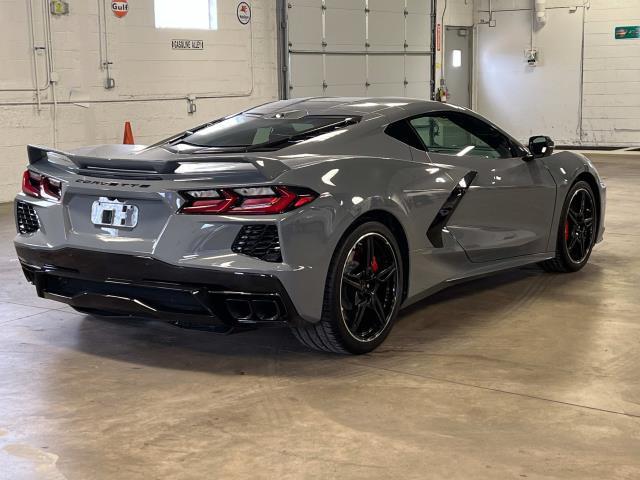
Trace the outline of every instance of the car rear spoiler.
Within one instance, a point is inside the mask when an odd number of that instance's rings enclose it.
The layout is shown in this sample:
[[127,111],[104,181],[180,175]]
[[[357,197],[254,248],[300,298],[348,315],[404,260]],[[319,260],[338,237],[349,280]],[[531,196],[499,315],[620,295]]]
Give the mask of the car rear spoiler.
[[129,172],[141,174],[155,174],[162,175],[173,174],[180,165],[191,163],[240,163],[251,164],[266,180],[273,180],[291,168],[281,161],[271,158],[247,154],[239,155],[228,155],[216,154],[212,155],[200,154],[195,155],[181,154],[177,155],[167,152],[168,159],[157,159],[132,156],[135,151],[123,151],[127,146],[113,145],[113,156],[104,154],[89,155],[75,154],[55,149],[28,144],[27,149],[29,162],[31,165],[44,161],[50,161],[49,153],[68,160],[80,170],[121,170],[125,173]]

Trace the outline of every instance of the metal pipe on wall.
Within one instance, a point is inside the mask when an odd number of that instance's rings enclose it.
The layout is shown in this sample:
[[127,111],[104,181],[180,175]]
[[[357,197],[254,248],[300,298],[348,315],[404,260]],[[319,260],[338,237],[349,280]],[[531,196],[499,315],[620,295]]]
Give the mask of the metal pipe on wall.
[[545,25],[547,21],[546,8],[546,0],[534,0],[534,7],[536,20],[539,25]]
[[444,75],[445,55],[445,33],[444,35],[445,28],[445,17],[448,5],[448,0],[444,0],[444,7],[442,15],[441,24],[441,40],[440,38],[441,45],[440,80],[442,85],[443,80],[445,79]]
[[431,100],[436,100],[436,66],[437,62],[436,60],[437,28],[437,0],[431,0],[431,48],[430,50],[431,54],[430,63],[431,69],[430,90]]
[[40,97],[42,92],[46,91],[50,87],[49,72],[49,68],[47,63],[47,79],[46,84],[42,87],[38,85],[39,80],[37,56],[37,51],[43,48],[36,46],[35,33],[35,17],[32,0],[27,0],[28,15],[27,20],[29,25],[31,40],[32,55],[35,80],[35,88],[16,88],[0,89],[0,92],[35,92],[37,97]]
[[580,91],[579,105],[579,141],[582,142],[584,137],[584,80],[585,74],[584,70],[585,56],[585,44],[586,6],[583,10],[581,48],[580,77],[580,86],[579,93]]
[[[113,63],[109,56],[109,43],[106,16],[107,8],[106,4],[107,0],[103,0],[102,5],[102,34],[104,37],[103,41],[104,45],[104,59],[101,60],[101,69],[106,71],[106,76],[104,85],[105,89],[110,89],[115,88],[115,80],[111,76],[111,66]],[[98,13],[98,20],[100,23],[100,7]]]
[[36,98],[37,102],[37,109],[39,113],[41,110],[41,97],[39,85],[39,80],[35,39],[35,33],[34,29],[35,25],[32,1],[28,0],[27,2],[29,13],[29,26],[31,37],[31,42],[33,62]]
[[287,7],[286,0],[277,0],[276,11],[276,16],[278,25],[277,34],[278,53],[277,58],[278,76],[278,83],[279,99],[286,99],[288,96],[288,77],[287,56],[286,54],[288,46],[287,31]]
[[486,13],[490,14],[488,20],[480,19],[478,23],[481,24],[486,24],[490,26],[491,27],[495,27],[496,23],[493,17],[496,10],[493,9],[493,7],[492,0],[488,0],[488,11],[486,10],[478,10],[478,12]]
[[49,70],[49,80],[52,93],[52,105],[53,103],[52,116],[53,146],[57,147],[58,140],[57,123],[58,104],[56,86],[58,79],[53,77],[55,70],[55,61],[53,51],[53,42],[51,28],[51,20],[48,10],[49,4],[48,0],[42,0],[45,32],[45,39],[47,46],[46,50],[47,54]]

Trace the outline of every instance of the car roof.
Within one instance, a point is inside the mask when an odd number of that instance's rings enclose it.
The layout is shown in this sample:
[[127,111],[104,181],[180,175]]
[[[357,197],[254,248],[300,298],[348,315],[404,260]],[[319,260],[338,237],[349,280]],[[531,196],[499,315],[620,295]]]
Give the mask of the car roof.
[[489,124],[508,137],[516,144],[521,145],[513,136],[486,118],[467,108],[436,101],[402,97],[310,97],[275,101],[258,106],[244,112],[258,115],[291,114],[293,119],[306,115],[316,115],[357,116],[362,117],[362,125],[366,120],[371,125],[382,125],[408,118],[434,112],[453,111],[462,112],[479,119]]
[[388,118],[409,116],[416,113],[442,110],[457,109],[462,107],[452,107],[440,102],[401,97],[309,97],[303,98],[277,101],[258,106],[245,112],[253,114],[264,115],[283,113],[303,112],[308,115],[335,115],[342,116],[347,115],[361,116],[365,118],[369,116],[383,116]]

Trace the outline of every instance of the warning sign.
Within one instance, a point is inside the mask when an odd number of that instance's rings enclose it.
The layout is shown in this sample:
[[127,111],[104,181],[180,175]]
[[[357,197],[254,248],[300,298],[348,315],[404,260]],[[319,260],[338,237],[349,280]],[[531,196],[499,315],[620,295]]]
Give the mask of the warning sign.
[[177,50],[204,50],[204,42],[205,41],[201,40],[176,39],[171,41],[172,49]]

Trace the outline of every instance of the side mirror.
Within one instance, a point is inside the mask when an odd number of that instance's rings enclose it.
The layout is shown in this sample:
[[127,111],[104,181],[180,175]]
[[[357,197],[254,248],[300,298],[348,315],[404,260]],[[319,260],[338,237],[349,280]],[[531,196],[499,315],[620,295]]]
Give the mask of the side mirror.
[[549,156],[553,154],[555,146],[554,141],[550,137],[546,136],[535,136],[530,138],[529,143],[529,149],[534,159],[535,158],[540,158]]

